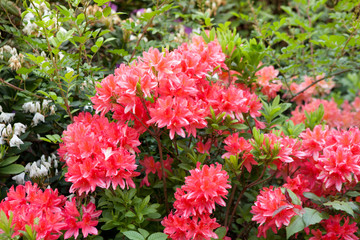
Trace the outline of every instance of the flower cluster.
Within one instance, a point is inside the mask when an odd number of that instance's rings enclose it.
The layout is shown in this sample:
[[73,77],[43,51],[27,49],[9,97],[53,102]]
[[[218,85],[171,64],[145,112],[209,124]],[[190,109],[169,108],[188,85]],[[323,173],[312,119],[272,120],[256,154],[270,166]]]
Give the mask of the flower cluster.
[[175,196],[176,200],[174,204],[175,213],[171,213],[162,221],[162,225],[165,226],[164,232],[170,236],[170,238],[179,240],[182,239],[204,239],[217,238],[217,235],[212,231],[220,226],[216,221],[216,219],[209,217],[215,209],[215,202],[222,206],[226,206],[224,199],[228,193],[227,189],[231,187],[228,183],[228,176],[226,171],[222,170],[222,167],[219,163],[215,168],[214,164],[209,166],[205,165],[201,168],[199,163],[196,169],[190,171],[191,175],[185,178],[185,185],[177,189]]
[[139,135],[135,130],[126,125],[109,122],[107,118],[97,115],[92,116],[90,113],[82,113],[74,119],[74,123],[69,125],[67,129],[63,134],[63,143],[60,145],[59,154],[65,162],[68,170],[65,175],[66,180],[73,183],[69,191],[74,193],[77,189],[80,194],[84,192],[88,193],[94,191],[97,186],[103,188],[109,188],[111,184],[114,189],[119,185],[122,189],[126,186],[135,187],[132,177],[140,175],[135,170],[137,166],[135,163],[135,152],[139,152],[137,146],[141,145],[138,139]]
[[360,176],[360,130],[357,128],[352,128],[347,131],[331,129],[328,126],[324,127],[317,125],[312,132],[309,128],[299,136],[303,141],[303,149],[307,156],[306,160],[302,164],[302,166],[296,174],[301,174],[308,179],[309,184],[307,187],[314,193],[325,196],[331,194],[342,191],[342,189],[347,189],[353,186],[357,183]]
[[25,125],[19,122],[15,123],[13,127],[10,123],[11,122],[12,122],[15,116],[15,113],[6,113],[2,111],[2,108],[0,104],[0,145],[7,143],[8,143],[10,147],[16,147],[20,148],[20,145],[24,143],[23,142],[19,137],[22,133],[25,133],[26,129]]
[[315,78],[307,76],[304,77],[304,81],[299,84],[295,82],[291,83],[290,88],[291,92],[295,94],[305,89],[305,88],[309,87],[307,90],[299,95],[293,100],[295,100],[297,104],[299,104],[304,101],[304,102],[308,102],[314,95],[322,96],[330,93],[331,89],[335,86],[335,84],[331,79],[326,81],[320,81],[313,85],[314,86],[308,87],[315,81],[319,80],[324,78],[326,76],[323,74],[321,75],[315,77]]
[[62,231],[66,231],[64,236],[65,240],[73,236],[77,239],[81,228],[84,238],[91,234],[97,234],[96,226],[98,222],[96,219],[100,216],[101,211],[96,211],[95,206],[92,202],[82,207],[81,215],[76,206],[76,200],[74,197],[71,202],[67,201],[65,196],[59,195],[57,190],[47,189],[43,191],[35,184],[32,185],[31,182],[26,182],[25,185],[20,185],[15,188],[13,186],[9,191],[6,197],[0,204],[0,209],[9,218],[11,211],[13,216],[12,223],[15,231],[13,237],[22,235],[20,231],[26,231],[25,226],[28,225],[36,232],[36,240],[42,239],[46,240],[57,239],[62,235]]
[[51,115],[55,114],[55,105],[50,105],[51,101],[49,100],[44,99],[42,103],[38,102],[40,101],[28,102],[24,103],[22,107],[25,112],[34,113],[34,116],[32,120],[32,125],[36,126],[41,122],[45,122],[45,116],[49,110]]
[[[328,220],[323,220],[321,223],[325,230],[325,231],[324,235],[323,233],[320,229],[314,230],[314,229],[310,232],[314,235],[308,240],[325,240],[332,239],[336,240],[341,239],[352,240],[356,240],[360,239],[354,234],[357,232],[358,228],[355,222],[351,224],[349,224],[349,218],[344,218],[344,217],[340,215],[336,215],[334,216],[330,216]],[[343,219],[344,221],[343,225],[340,223]]]
[[300,214],[300,210],[302,209],[301,205],[296,205],[291,202],[285,195],[280,188],[274,188],[272,185],[268,188],[264,187],[258,196],[254,206],[253,205],[251,211],[254,215],[252,220],[260,224],[258,232],[258,237],[264,236],[266,239],[266,232],[270,227],[274,233],[277,233],[277,229],[280,229],[283,225],[288,226],[292,217],[296,215]]
[[281,81],[276,79],[279,73],[278,69],[277,71],[273,66],[266,66],[268,67],[264,67],[257,72],[256,73],[257,79],[256,83],[261,87],[261,91],[264,95],[268,96],[269,99],[275,98],[277,94],[277,92],[279,92],[282,87],[282,85]]
[[346,100],[340,107],[332,100],[315,99],[311,99],[309,102],[302,105],[297,106],[295,110],[291,113],[292,115],[291,120],[296,124],[303,122],[306,118],[305,111],[312,112],[318,109],[321,104],[323,105],[324,109],[324,113],[323,120],[331,127],[340,127],[345,129],[351,127],[360,126],[360,97],[356,97],[354,101],[350,103]]
[[16,71],[17,70],[21,67],[24,62],[24,55],[21,53],[18,54],[17,49],[15,48],[13,48],[8,45],[4,45],[4,46],[0,48],[0,59],[3,60],[4,58],[8,59],[9,66],[11,69]]
[[223,147],[227,152],[221,156],[223,157],[221,158],[228,158],[233,155],[234,156],[241,156],[243,161],[243,165],[250,173],[252,169],[252,165],[256,165],[258,164],[254,159],[253,155],[251,153],[252,147],[250,143],[242,137],[239,137],[239,133],[234,133],[236,134],[229,135],[226,139],[225,137],[224,143],[227,145]]
[[218,42],[214,41],[206,44],[202,38],[197,36],[193,38],[191,44],[185,43],[178,48],[171,52],[167,51],[161,52],[157,49],[150,48],[148,52],[143,52],[143,57],[133,62],[130,66],[122,65],[116,70],[114,75],[107,76],[101,83],[101,87],[96,87],[97,93],[92,99],[96,110],[104,114],[110,111],[114,111],[113,118],[124,122],[133,122],[135,128],[141,133],[147,130],[151,124],[156,124],[160,128],[167,127],[171,140],[177,134],[185,138],[186,134],[196,136],[196,130],[207,127],[206,117],[210,116],[210,106],[216,114],[224,112],[239,122],[243,122],[243,114],[248,113],[255,118],[260,116],[261,103],[256,95],[247,90],[233,85],[228,88],[221,80],[213,84],[209,78],[212,74],[221,73],[222,69],[228,69],[224,63],[225,57]]

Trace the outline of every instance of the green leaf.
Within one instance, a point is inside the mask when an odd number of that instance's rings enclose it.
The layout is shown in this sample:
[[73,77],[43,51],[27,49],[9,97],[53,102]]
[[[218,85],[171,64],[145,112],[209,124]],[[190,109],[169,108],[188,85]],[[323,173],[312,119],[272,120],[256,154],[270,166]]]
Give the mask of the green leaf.
[[106,7],[103,11],[103,13],[104,17],[110,16],[109,15],[111,12],[111,7]]
[[216,235],[217,233],[218,239],[223,239],[226,235],[227,231],[225,227],[219,227],[221,228],[217,228],[215,231]]
[[305,225],[303,221],[301,216],[297,215],[293,217],[292,218],[290,222],[289,226],[286,227],[286,236],[288,240],[293,234],[294,234],[301,231],[305,228]]
[[349,203],[347,202],[335,200],[335,201],[324,203],[325,206],[330,206],[335,209],[338,210],[344,211],[354,217],[354,212]]
[[292,199],[292,203],[296,205],[301,205],[301,201],[297,195],[292,191],[290,189],[286,189],[286,190],[289,194],[290,198]]
[[133,240],[145,240],[145,238],[139,233],[135,231],[125,231],[127,232],[123,232],[123,233],[128,239]]
[[3,167],[9,165],[14,162],[19,158],[19,154],[18,156],[13,156],[8,158],[3,161],[0,162],[0,167]]
[[159,232],[155,233],[154,233],[149,236],[147,240],[166,240],[168,238],[167,234]]
[[310,225],[316,224],[320,222],[320,221],[324,219],[324,215],[317,211],[317,210],[309,208],[304,208],[305,212],[302,217],[306,228],[307,227]]
[[19,164],[11,164],[13,165],[9,165],[5,167],[0,168],[0,174],[5,175],[9,175],[18,174],[24,171],[25,170],[24,166],[23,166]]
[[149,236],[149,232],[144,229],[140,228],[138,230],[144,238],[147,238]]
[[309,192],[304,192],[303,195],[305,197],[312,200],[319,202],[321,202],[321,198],[316,195],[316,194]]
[[356,197],[360,196],[360,193],[356,191],[350,191],[346,193],[346,195],[352,197]]

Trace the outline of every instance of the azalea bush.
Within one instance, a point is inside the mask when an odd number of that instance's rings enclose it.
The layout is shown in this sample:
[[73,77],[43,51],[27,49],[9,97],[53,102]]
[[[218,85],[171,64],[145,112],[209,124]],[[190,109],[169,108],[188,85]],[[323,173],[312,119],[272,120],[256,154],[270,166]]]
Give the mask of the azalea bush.
[[[358,239],[359,205],[360,145],[357,57],[353,50],[358,49],[358,7],[356,2],[344,3],[289,1],[288,5],[280,6],[279,22],[265,23],[269,16],[260,17],[259,13],[273,11],[269,2],[258,6],[249,1],[230,2],[216,1],[153,1],[145,8],[138,2],[122,6],[106,1],[69,1],[56,5],[46,1],[32,0],[20,7],[8,1],[0,1],[5,14],[3,31],[6,39],[0,51],[4,65],[0,72],[2,99],[0,111],[0,172],[3,198],[0,203],[0,237],[7,239],[216,239]],[[346,40],[326,45],[325,32],[334,31],[333,39],[341,35]],[[250,17],[231,13],[235,6],[245,6]],[[244,29],[239,17],[253,23],[253,29]],[[329,24],[341,18],[346,29]],[[326,62],[321,55],[325,51],[335,62]],[[308,18],[308,27],[299,22],[304,13]],[[326,9],[323,17],[316,15],[321,8]],[[314,34],[319,27],[324,34]],[[297,59],[302,51],[303,59]]]

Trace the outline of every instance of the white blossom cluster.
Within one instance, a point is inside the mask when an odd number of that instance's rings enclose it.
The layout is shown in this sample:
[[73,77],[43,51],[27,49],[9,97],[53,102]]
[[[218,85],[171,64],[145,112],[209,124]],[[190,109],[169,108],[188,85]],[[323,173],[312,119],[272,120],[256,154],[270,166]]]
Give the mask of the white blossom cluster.
[[38,101],[24,103],[22,107],[25,112],[33,113],[35,114],[32,120],[32,124],[33,126],[37,126],[40,122],[45,122],[45,117],[42,113],[46,112],[48,108],[49,110],[50,108],[50,114],[55,114],[55,107],[54,105],[50,105],[48,104],[52,102],[49,100],[44,99],[42,103],[42,104]]
[[16,181],[17,184],[21,184],[21,185],[25,183],[25,176],[28,175],[30,179],[47,177],[51,174],[51,169],[55,169],[55,175],[59,175],[58,169],[59,163],[57,158],[55,154],[53,153],[51,154],[46,159],[46,155],[42,155],[40,159],[32,163],[28,163],[25,167],[25,171],[24,172],[13,177],[12,179]]
[[22,53],[18,54],[16,48],[13,48],[8,45],[4,45],[4,46],[0,48],[0,59],[3,60],[6,55],[8,58],[9,67],[14,70],[16,71],[17,70],[21,67],[24,60],[24,56]]
[[42,17],[42,20],[46,22],[50,20],[51,11],[50,10],[47,6],[44,1],[33,1],[28,9],[28,12],[24,15],[22,23],[24,27],[23,32],[27,35],[34,35],[38,38],[41,34],[41,31],[39,31],[38,26],[35,22],[36,18],[35,15],[37,10]]
[[20,148],[20,145],[24,143],[23,142],[18,136],[22,134],[20,133],[25,133],[26,129],[25,125],[21,123],[15,123],[12,127],[11,122],[12,122],[15,115],[15,113],[6,113],[2,111],[2,107],[0,105],[0,113],[1,111],[0,118],[0,144],[3,144],[8,143],[10,147],[16,147]]

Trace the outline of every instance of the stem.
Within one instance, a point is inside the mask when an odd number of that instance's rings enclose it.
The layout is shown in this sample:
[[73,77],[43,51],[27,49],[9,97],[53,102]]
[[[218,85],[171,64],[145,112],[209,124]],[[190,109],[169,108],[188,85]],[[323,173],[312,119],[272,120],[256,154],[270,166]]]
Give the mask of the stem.
[[232,191],[231,195],[227,204],[225,218],[224,226],[227,226],[228,222],[228,218],[230,211],[230,207],[234,199],[236,190],[237,188],[237,186],[236,183]]
[[167,215],[169,214],[169,208],[167,192],[167,187],[166,180],[165,169],[163,157],[162,146],[161,142],[160,135],[157,135],[156,139],[158,144],[160,159],[162,170],[163,186],[165,202],[165,206]]
[[[50,55],[51,59],[55,69],[55,79],[53,76],[52,79],[57,84],[59,89],[60,89],[60,93],[64,101],[66,109],[66,111],[68,114],[72,122],[73,122],[73,116],[72,116],[70,108],[67,97],[64,93],[61,84],[61,82],[59,74],[59,70],[57,65],[55,56],[53,54],[51,46],[49,40],[47,29],[44,26],[43,29],[43,33],[44,33],[47,45],[48,51]],[[35,6],[35,10],[41,22],[42,21],[43,21],[42,17],[37,8]],[[34,7],[35,5],[32,0],[30,0],[30,2]]]
[[[264,166],[264,167],[260,175],[257,180],[251,183],[244,187],[240,193],[240,194],[236,202],[232,212],[230,218],[226,227],[229,227],[230,229],[231,223],[236,212],[237,207],[239,204],[241,200],[241,199],[248,188],[250,188],[262,182],[260,179],[262,178],[264,174],[267,167],[268,166]],[[266,178],[265,180],[267,180]]]

